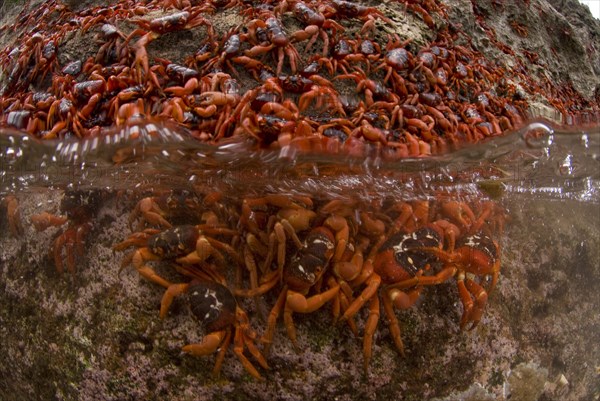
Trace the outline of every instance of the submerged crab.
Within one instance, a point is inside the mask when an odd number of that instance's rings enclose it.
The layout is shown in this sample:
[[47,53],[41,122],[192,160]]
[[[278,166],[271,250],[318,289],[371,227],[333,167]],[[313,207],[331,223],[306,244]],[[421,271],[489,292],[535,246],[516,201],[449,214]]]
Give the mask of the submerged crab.
[[204,337],[200,343],[185,345],[181,350],[195,356],[205,356],[218,351],[218,355],[213,370],[213,375],[218,375],[220,371],[225,354],[233,338],[233,351],[249,374],[258,379],[263,379],[259,372],[244,354],[244,349],[247,348],[256,361],[265,369],[269,369],[267,362],[254,343],[257,336],[251,327],[247,315],[238,304],[234,296],[227,287],[219,283],[211,281],[199,281],[195,280],[187,284],[172,284],[164,294],[161,309],[161,318],[165,317],[173,298],[187,292],[191,312],[199,321],[203,323],[208,333]]
[[[136,221],[138,222],[138,231],[148,225],[170,228],[178,222],[188,222],[195,216],[205,217],[200,220],[206,220],[206,214],[211,212],[204,212],[209,208],[217,210],[220,206],[219,201],[222,195],[217,192],[211,192],[201,197],[197,194],[191,191],[183,190],[170,190],[156,195],[143,198],[136,205],[129,218],[129,223],[131,228]],[[215,219],[215,224],[219,223]]]
[[223,263],[224,257],[221,251],[225,252],[235,260],[241,264],[241,258],[230,245],[217,240],[209,236],[210,234],[217,235],[234,235],[238,232],[226,228],[202,225],[197,226],[189,225],[181,225],[162,231],[151,229],[147,229],[142,232],[134,233],[126,240],[114,246],[114,250],[123,250],[136,245],[138,249],[126,256],[122,264],[122,268],[131,263],[141,275],[148,280],[167,288],[172,284],[157,274],[146,262],[162,260],[172,260],[178,263],[187,265],[203,263],[210,257],[214,258]]
[[23,233],[23,229],[20,215],[18,206],[18,201],[16,197],[12,195],[8,195],[3,198],[4,199],[0,198],[0,210],[6,209],[6,216],[8,221],[9,229],[11,233],[14,237],[20,237]]
[[84,256],[85,239],[92,229],[92,220],[96,216],[101,205],[106,195],[103,191],[95,189],[90,190],[69,190],[65,191],[60,207],[60,211],[65,215],[55,215],[45,212],[31,216],[31,222],[38,231],[43,231],[52,226],[61,226],[68,222],[68,227],[58,235],[55,239],[51,250],[57,271],[61,273],[64,271],[63,262],[66,258],[66,266],[70,273],[74,273],[76,268],[77,261]]

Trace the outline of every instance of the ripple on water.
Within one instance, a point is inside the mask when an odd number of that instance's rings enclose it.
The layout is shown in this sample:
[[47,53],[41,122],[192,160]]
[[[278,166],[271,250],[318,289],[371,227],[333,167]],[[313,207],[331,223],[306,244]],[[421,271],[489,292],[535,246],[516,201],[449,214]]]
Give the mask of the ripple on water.
[[118,190],[144,186],[173,188],[194,185],[209,185],[230,195],[241,195],[263,191],[298,193],[327,198],[360,198],[365,201],[374,196],[404,199],[433,197],[441,191],[469,196],[484,193],[493,198],[508,194],[533,198],[568,199],[599,203],[600,155],[600,127],[566,130],[541,120],[532,122],[519,130],[480,144],[467,146],[449,153],[426,158],[387,160],[378,148],[367,149],[361,157],[338,154],[303,153],[295,149],[255,150],[252,143],[242,140],[226,142],[217,146],[203,144],[194,139],[183,129],[172,125],[142,122],[110,131],[106,135],[82,140],[39,141],[17,131],[0,129],[0,194],[43,188],[102,188]]

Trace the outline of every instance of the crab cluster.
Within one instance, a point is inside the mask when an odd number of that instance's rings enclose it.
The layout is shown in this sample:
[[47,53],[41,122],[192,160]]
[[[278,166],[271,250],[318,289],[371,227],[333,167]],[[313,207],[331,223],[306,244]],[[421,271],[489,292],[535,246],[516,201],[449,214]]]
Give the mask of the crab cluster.
[[[84,137],[101,134],[104,128],[118,126],[138,117],[171,119],[188,128],[196,138],[213,143],[231,136],[253,137],[258,146],[284,146],[292,144],[301,149],[357,152],[372,143],[390,157],[418,156],[439,152],[459,144],[476,142],[519,126],[528,111],[527,94],[546,96],[567,120],[580,111],[597,109],[567,86],[531,80],[523,63],[510,69],[489,59],[475,49],[467,35],[451,21],[442,2],[401,0],[389,4],[405,21],[392,21],[381,9],[344,0],[296,1],[188,1],[184,0],[118,1],[113,5],[75,11],[55,0],[46,1],[36,10],[22,11],[15,25],[0,28],[6,34],[19,34],[15,44],[1,51],[0,125],[20,128],[40,138]],[[177,56],[177,60],[163,58],[155,43],[183,40],[190,35],[200,40],[195,50]],[[406,23],[425,24],[433,40],[418,44],[408,38],[382,32]],[[97,44],[87,49],[83,59],[72,59],[66,50],[75,36],[82,42],[93,36]],[[480,16],[481,26],[501,45]],[[214,17],[227,13],[235,24]]]
[[[270,347],[277,335],[277,323],[282,314],[286,332],[293,345],[297,346],[297,335],[293,315],[313,313],[330,303],[334,322],[344,322],[356,336],[363,326],[364,370],[368,371],[372,344],[379,319],[381,304],[390,327],[390,332],[399,354],[405,354],[395,309],[409,309],[426,288],[455,280],[463,310],[460,327],[473,329],[480,322],[489,294],[496,284],[500,271],[500,248],[496,240],[502,231],[505,218],[503,208],[491,201],[470,202],[450,200],[398,202],[392,199],[384,199],[376,205],[370,203],[317,200],[306,196],[276,194],[238,199],[215,198],[214,194],[186,197],[186,203],[195,198],[193,213],[188,216],[186,224],[172,224],[183,203],[164,202],[172,194],[162,194],[141,199],[129,219],[140,224],[131,236],[113,247],[120,252],[134,247],[123,260],[122,267],[132,265],[143,278],[165,288],[159,315],[164,319],[176,295],[187,294],[192,314],[202,321],[208,332],[201,343],[184,346],[183,351],[196,355],[207,355],[220,349],[215,368],[217,374],[228,346],[233,337],[235,353],[250,375],[259,378],[263,377],[245,354],[244,349],[266,370]],[[251,319],[242,306],[246,297],[273,304],[262,332],[250,326],[259,319]],[[356,319],[365,305],[369,307],[366,322],[359,324]],[[166,279],[174,276],[187,279],[180,283]],[[176,271],[165,274],[167,265]]]

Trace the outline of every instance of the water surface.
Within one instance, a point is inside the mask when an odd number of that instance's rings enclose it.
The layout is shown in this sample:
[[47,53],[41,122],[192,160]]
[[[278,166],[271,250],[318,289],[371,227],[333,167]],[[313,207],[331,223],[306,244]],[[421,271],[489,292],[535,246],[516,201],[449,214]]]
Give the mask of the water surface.
[[506,196],[528,199],[565,199],[600,204],[600,128],[563,129],[541,120],[532,122],[518,131],[442,155],[423,158],[386,160],[377,148],[369,149],[360,157],[338,154],[306,154],[290,148],[255,150],[253,144],[243,141],[232,141],[216,146],[203,144],[188,136],[185,130],[166,124],[140,123],[124,127],[105,136],[83,140],[39,141],[16,131],[4,130],[0,134],[0,193],[5,194],[43,188],[102,188],[115,191],[136,188],[212,188],[232,196],[258,195],[262,192],[302,194],[322,198],[357,198],[368,201],[373,197],[394,197],[398,199],[434,198],[441,193],[455,194],[459,196],[487,196],[496,200]]

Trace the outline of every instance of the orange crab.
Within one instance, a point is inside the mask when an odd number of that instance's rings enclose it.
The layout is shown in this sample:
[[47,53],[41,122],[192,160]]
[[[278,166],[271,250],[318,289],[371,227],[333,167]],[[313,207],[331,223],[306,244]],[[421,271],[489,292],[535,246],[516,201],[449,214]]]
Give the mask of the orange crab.
[[177,221],[189,221],[190,217],[196,214],[201,215],[201,220],[206,221],[207,225],[218,225],[218,218],[213,212],[207,211],[202,214],[202,210],[207,207],[218,206],[218,202],[221,198],[221,194],[217,192],[213,192],[206,194],[202,199],[193,192],[185,190],[169,190],[158,194],[141,199],[136,205],[129,217],[129,224],[131,228],[134,222],[138,221],[138,231],[148,225],[157,226],[164,228],[172,228],[171,222],[167,221],[167,218]]
[[454,269],[444,269],[433,275],[425,275],[431,268],[431,264],[437,261],[433,252],[426,252],[420,248],[437,249],[442,245],[443,228],[432,224],[409,233],[398,232],[384,241],[382,240],[375,244],[363,266],[361,277],[368,276],[367,285],[360,295],[349,305],[341,319],[343,321],[353,317],[368,300],[369,304],[369,316],[366,324],[363,343],[364,363],[364,368],[367,372],[371,356],[371,345],[378,321],[380,312],[380,299],[376,292],[382,287],[382,299],[385,313],[388,320],[391,335],[399,353],[404,356],[404,347],[402,342],[400,326],[393,308],[408,309],[417,301],[424,287],[439,284],[452,277]]
[[22,225],[21,220],[18,201],[16,197],[12,195],[8,195],[1,199],[0,200],[0,207],[6,208],[6,214],[8,222],[10,232],[14,237],[18,237],[22,235],[24,230]]
[[205,280],[194,280],[190,283],[184,284],[174,284],[169,286],[163,297],[160,314],[161,318],[165,317],[174,298],[184,293],[188,294],[189,305],[192,313],[205,327],[208,332],[200,343],[186,345],[181,349],[185,352],[195,356],[205,356],[218,351],[218,355],[213,370],[213,375],[218,376],[225,355],[233,336],[234,352],[248,373],[258,379],[263,379],[259,372],[244,354],[244,348],[247,348],[256,361],[265,369],[269,369],[267,362],[254,343],[257,336],[251,327],[247,315],[238,304],[234,296],[226,286],[218,282]]
[[284,264],[283,268],[275,270],[273,274],[266,274],[266,282],[256,289],[245,294],[247,296],[261,294],[272,288],[280,277],[284,285],[276,302],[269,315],[267,328],[261,340],[265,345],[265,350],[267,354],[272,343],[277,321],[283,310],[285,326],[290,339],[296,347],[296,332],[292,316],[294,312],[301,313],[310,313],[315,311],[331,300],[339,293],[340,285],[334,280],[328,280],[329,289],[307,297],[308,292],[323,280],[324,275],[330,266],[330,262],[338,262],[342,260],[348,241],[349,229],[346,220],[340,216],[330,216],[320,225],[311,229],[298,251],[293,255],[289,263]]
[[96,215],[106,195],[102,190],[70,190],[66,191],[61,202],[60,209],[65,215],[61,216],[54,215],[47,212],[31,216],[31,220],[35,228],[39,231],[43,231],[52,226],[61,226],[69,222],[68,228],[58,235],[54,241],[52,251],[56,269],[59,273],[63,273],[63,250],[66,261],[66,266],[70,273],[74,273],[76,269],[76,264],[79,259],[83,258],[84,254],[85,239],[93,228],[92,221]]
[[[293,240],[297,247],[301,247],[301,243],[296,232],[308,230],[317,213],[311,210],[312,202],[310,198],[301,196],[291,197],[276,195],[267,195],[260,198],[247,198],[243,200],[240,222],[249,232],[247,236],[247,242],[251,248],[267,258],[266,259],[263,271],[268,269],[276,253],[278,268],[283,269],[286,257],[286,243],[288,238]],[[279,208],[276,214],[266,219],[266,214],[274,208]]]
[[129,34],[125,41],[126,45],[135,36],[142,35],[140,39],[134,44],[135,54],[135,58],[134,67],[136,71],[137,78],[137,82],[141,84],[145,82],[142,78],[142,74],[146,75],[158,88],[161,87],[156,76],[150,70],[148,56],[146,48],[148,44],[162,35],[173,31],[189,29],[202,25],[206,26],[209,37],[214,37],[214,31],[211,23],[200,14],[209,8],[199,7],[191,13],[187,11],[183,11],[150,20],[138,19],[134,21],[141,27]]
[[[418,250],[430,253],[446,263],[443,271],[450,272],[456,279],[460,297],[463,305],[463,313],[460,323],[461,330],[465,328],[470,324],[469,330],[474,329],[479,323],[488,298],[488,294],[494,289],[499,277],[500,267],[500,246],[488,234],[476,233],[461,238],[457,243],[455,249],[444,250],[437,248],[424,247]],[[491,281],[487,289],[475,280],[480,277],[491,277]]]
[[131,245],[139,248],[125,257],[122,263],[122,268],[132,263],[141,276],[155,283],[167,288],[172,284],[157,274],[146,262],[161,260],[172,260],[180,264],[191,265],[202,263],[211,257],[223,262],[224,257],[221,251],[225,252],[232,258],[241,265],[243,261],[236,251],[230,245],[217,240],[209,236],[211,234],[233,236],[238,232],[234,230],[205,224],[196,226],[190,225],[180,225],[162,231],[154,229],[147,229],[142,232],[132,234],[127,240],[115,245],[113,249],[118,251],[128,249]]

